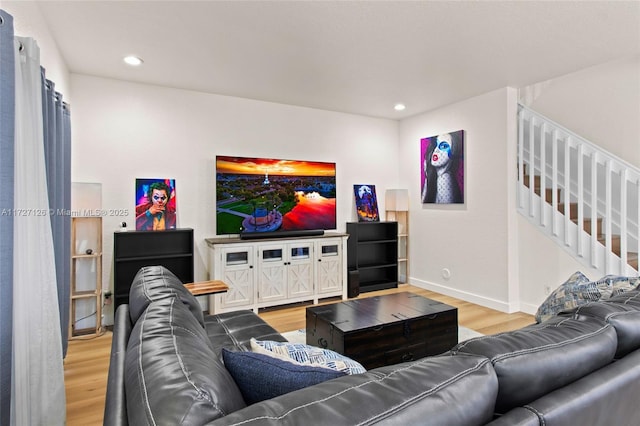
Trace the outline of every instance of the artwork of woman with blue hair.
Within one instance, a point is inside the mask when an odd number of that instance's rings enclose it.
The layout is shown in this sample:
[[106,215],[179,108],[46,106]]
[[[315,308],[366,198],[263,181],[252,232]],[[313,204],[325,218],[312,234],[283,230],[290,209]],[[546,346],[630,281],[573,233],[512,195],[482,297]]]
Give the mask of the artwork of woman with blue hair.
[[464,191],[463,184],[464,180],[463,159],[463,130],[442,134],[436,137],[422,139],[422,170],[423,174],[422,191],[422,203],[438,203],[443,204],[464,203]]

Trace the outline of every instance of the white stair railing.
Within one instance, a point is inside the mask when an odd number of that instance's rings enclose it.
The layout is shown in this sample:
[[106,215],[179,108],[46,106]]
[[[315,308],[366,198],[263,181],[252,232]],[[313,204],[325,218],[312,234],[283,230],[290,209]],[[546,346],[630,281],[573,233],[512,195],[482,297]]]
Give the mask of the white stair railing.
[[519,105],[518,152],[518,211],[541,230],[581,262],[606,274],[637,275],[637,261],[640,215],[640,170],[612,154],[523,105]]

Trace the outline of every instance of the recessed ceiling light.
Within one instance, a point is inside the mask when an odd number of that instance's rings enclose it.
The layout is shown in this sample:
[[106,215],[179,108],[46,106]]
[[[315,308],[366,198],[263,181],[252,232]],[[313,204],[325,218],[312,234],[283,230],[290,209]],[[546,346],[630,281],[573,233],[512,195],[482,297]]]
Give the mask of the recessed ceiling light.
[[140,58],[132,55],[128,56],[127,55],[124,59],[124,62],[132,66],[140,66],[143,62],[144,61]]
[[401,103],[397,103],[396,105],[395,103],[394,109],[397,111],[401,111],[405,110],[406,106],[405,105]]

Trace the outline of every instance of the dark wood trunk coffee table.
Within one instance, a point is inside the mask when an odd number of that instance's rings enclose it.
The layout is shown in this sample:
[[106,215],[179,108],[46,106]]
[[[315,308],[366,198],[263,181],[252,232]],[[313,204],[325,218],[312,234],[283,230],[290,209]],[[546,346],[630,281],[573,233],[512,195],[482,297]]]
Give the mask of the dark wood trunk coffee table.
[[395,294],[350,300],[338,303],[306,308],[306,338],[307,344],[333,350],[358,361],[367,369],[408,361],[445,352],[454,346],[458,339],[458,329],[457,308],[408,292],[400,292]]

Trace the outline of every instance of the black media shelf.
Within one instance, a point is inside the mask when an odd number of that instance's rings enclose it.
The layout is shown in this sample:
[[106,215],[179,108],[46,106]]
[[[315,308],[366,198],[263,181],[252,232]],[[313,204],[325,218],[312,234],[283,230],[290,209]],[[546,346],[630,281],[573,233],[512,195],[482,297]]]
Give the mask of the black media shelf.
[[114,233],[114,312],[120,304],[128,303],[130,286],[139,269],[145,266],[161,265],[165,267],[178,277],[184,283],[194,282],[194,258],[193,254],[194,246],[193,228],[182,228],[160,231],[131,231]]
[[131,262],[151,260],[164,259],[169,259],[185,257],[192,257],[192,254],[170,254],[166,255],[148,256],[143,256],[127,258],[123,258],[115,260],[117,262]]
[[382,263],[380,264],[372,264],[368,265],[364,264],[360,264],[357,269],[361,271],[363,270],[368,269],[374,269],[387,268],[392,267],[398,265],[395,263]]
[[350,235],[347,244],[347,255],[348,271],[358,271],[360,292],[365,292],[384,289],[394,288],[398,286],[397,278],[398,274],[398,251],[397,232],[398,226],[397,222],[348,222],[346,231]]

